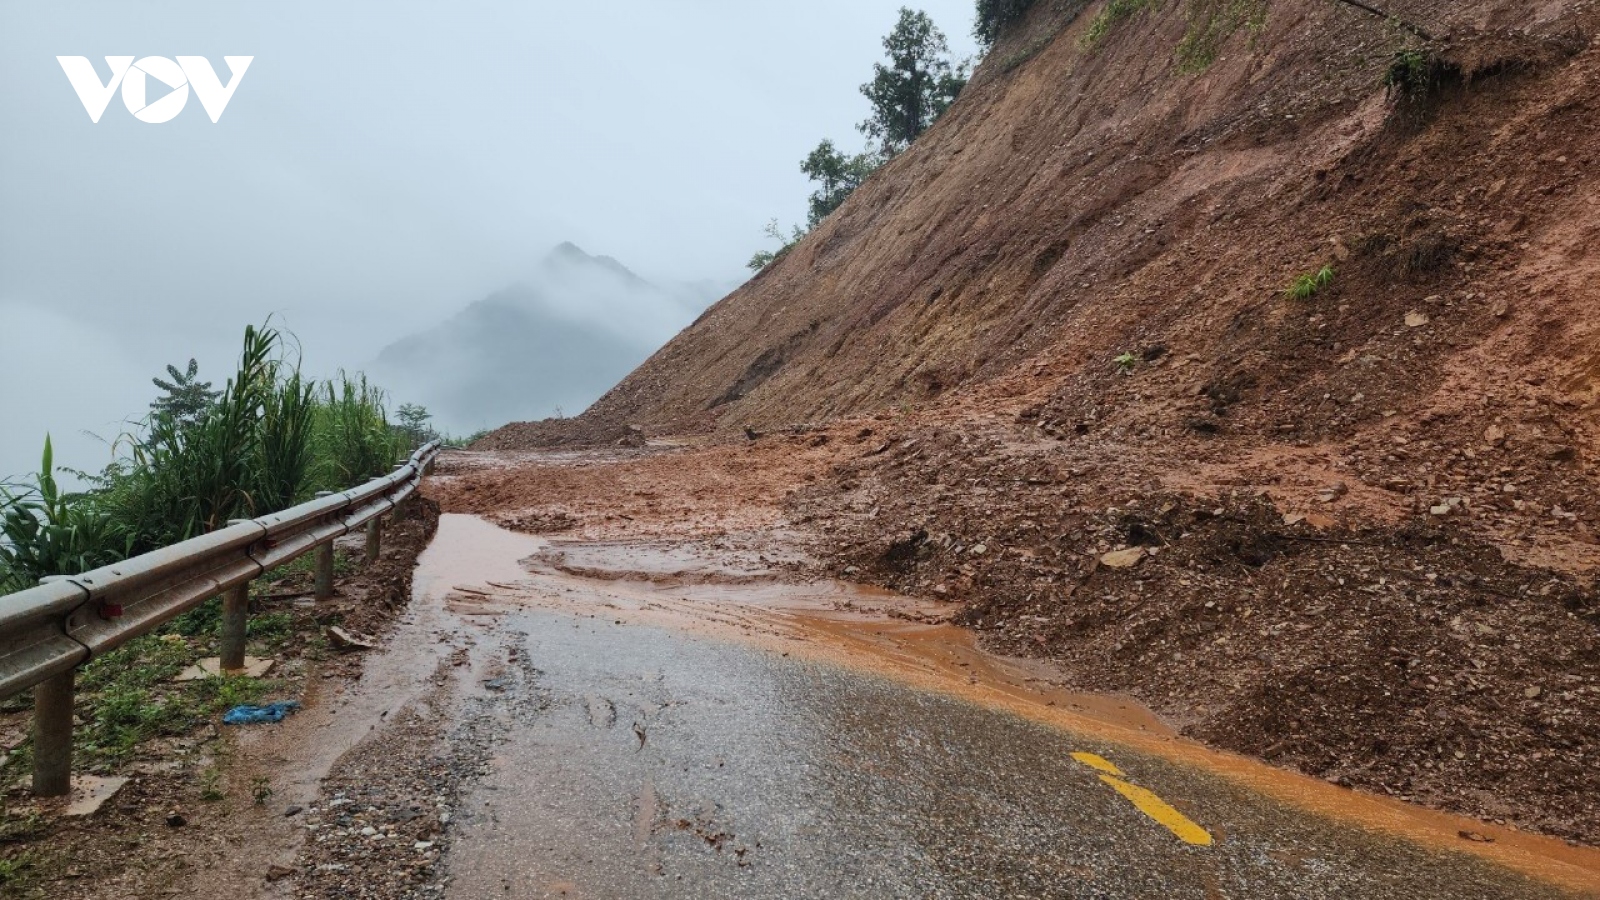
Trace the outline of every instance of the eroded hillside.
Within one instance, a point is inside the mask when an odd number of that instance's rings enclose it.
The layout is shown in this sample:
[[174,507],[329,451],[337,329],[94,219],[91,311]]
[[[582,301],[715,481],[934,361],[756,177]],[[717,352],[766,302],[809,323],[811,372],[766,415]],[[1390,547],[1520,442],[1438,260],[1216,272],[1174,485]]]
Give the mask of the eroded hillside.
[[[1594,596],[1600,505],[1595,486],[1597,152],[1600,17],[1589,2],[1399,2],[1392,8],[1436,38],[1429,42],[1333,0],[1037,4],[1027,22],[1002,39],[952,111],[786,257],[704,315],[575,422],[508,426],[482,446],[512,450],[574,439],[641,443],[640,434],[758,437],[742,454],[826,447],[835,463],[796,486],[786,508],[833,570],[956,605],[993,647],[1060,659],[1095,687],[1132,691],[1197,737],[1335,780],[1594,842],[1600,830],[1600,607]],[[1208,15],[1249,8],[1208,33],[1214,53],[1191,53]],[[1112,5],[1136,11],[1108,22]]]

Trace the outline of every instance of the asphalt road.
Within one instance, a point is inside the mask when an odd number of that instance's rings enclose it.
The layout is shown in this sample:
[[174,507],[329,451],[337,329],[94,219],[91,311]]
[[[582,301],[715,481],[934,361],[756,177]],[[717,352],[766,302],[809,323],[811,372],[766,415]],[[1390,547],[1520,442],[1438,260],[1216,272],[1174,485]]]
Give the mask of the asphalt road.
[[[567,611],[548,603],[505,607],[486,629],[500,649],[514,648],[515,673],[489,687],[512,695],[495,757],[462,806],[446,862],[449,898],[688,898],[1291,898],[1473,900],[1582,896],[1534,881],[1469,853],[1340,823],[1250,791],[1231,779],[940,692],[922,690],[900,680],[750,642],[598,614],[591,605]],[[460,578],[459,563],[442,582]]]

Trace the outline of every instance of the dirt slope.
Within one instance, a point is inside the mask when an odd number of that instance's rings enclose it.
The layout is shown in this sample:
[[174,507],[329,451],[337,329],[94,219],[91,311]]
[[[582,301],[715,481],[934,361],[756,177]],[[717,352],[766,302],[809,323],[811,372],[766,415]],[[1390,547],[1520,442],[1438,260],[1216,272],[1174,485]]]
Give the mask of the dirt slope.
[[[751,445],[781,455],[826,439],[842,459],[787,501],[824,561],[900,591],[958,602],[992,645],[1075,664],[1087,684],[1134,692],[1195,736],[1340,781],[1594,842],[1600,838],[1600,612],[1593,577],[1600,560],[1600,493],[1595,490],[1600,164],[1599,17],[1592,2],[1392,0],[1392,7],[1437,36],[1433,87],[1412,96],[1389,93],[1383,81],[1405,34],[1331,0],[1270,0],[1263,29],[1224,30],[1215,62],[1198,72],[1179,71],[1174,54],[1206,12],[1253,4],[1168,0],[1117,23],[1091,47],[1084,36],[1105,3],[1039,3],[1026,25],[1002,41],[951,113],[782,261],[712,309],[576,421],[508,426],[480,446],[511,450],[571,441],[640,443],[640,434],[769,434]],[[1290,281],[1329,265],[1334,280],[1308,300],[1285,297]],[[1105,564],[1107,552],[1154,549],[1130,570]]]
[[[1448,86],[1427,110],[1388,103],[1381,79],[1402,38],[1384,23],[1325,0],[1276,0],[1260,33],[1238,28],[1211,67],[1195,75],[1175,72],[1172,49],[1184,39],[1190,3],[1169,3],[1121,22],[1090,49],[1083,34],[1098,4],[1039,4],[1029,28],[1004,41],[950,114],[789,256],[714,308],[600,401],[585,420],[674,431],[771,425],[921,402],[1036,362],[1085,398],[1119,353],[1163,344],[1181,358],[1196,355],[1187,377],[1230,399],[1263,400],[1288,387],[1291,405],[1340,385],[1334,362],[1357,350],[1382,361],[1356,370],[1404,382],[1367,396],[1366,418],[1444,381],[1447,361],[1492,337],[1497,355],[1551,352],[1538,322],[1571,309],[1520,308],[1516,316],[1535,332],[1499,335],[1492,309],[1508,286],[1554,275],[1547,263],[1583,237],[1572,230],[1587,209],[1590,59],[1580,51],[1591,26],[1587,4],[1492,2],[1403,4],[1411,18],[1457,36],[1448,52],[1471,70],[1471,87]],[[1340,264],[1339,289],[1312,307],[1281,304],[1277,293],[1293,276],[1331,262]],[[1407,312],[1435,296],[1453,306],[1420,349],[1392,336]],[[1528,36],[1480,32],[1514,23],[1532,29]],[[1349,426],[1362,420],[1347,412],[1315,423]]]

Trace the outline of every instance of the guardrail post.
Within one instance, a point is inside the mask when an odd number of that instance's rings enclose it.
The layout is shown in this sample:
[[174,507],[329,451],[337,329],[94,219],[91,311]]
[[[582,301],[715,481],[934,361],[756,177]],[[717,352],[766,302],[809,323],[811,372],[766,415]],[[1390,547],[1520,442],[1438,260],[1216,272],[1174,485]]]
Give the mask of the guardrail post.
[[40,682],[34,689],[34,758],[33,789],[36,796],[45,797],[66,796],[71,790],[72,731],[75,669]]
[[390,517],[390,522],[396,525],[403,521],[409,500],[400,503],[396,503]]
[[220,669],[223,674],[245,670],[245,659],[249,598],[249,583],[245,582],[227,591],[224,596],[221,629]]
[[381,516],[368,521],[366,528],[366,535],[365,562],[370,565],[379,559],[381,539]]
[[334,573],[335,551],[333,542],[330,541],[316,546],[315,553],[314,597],[319,600],[328,600],[334,596]]

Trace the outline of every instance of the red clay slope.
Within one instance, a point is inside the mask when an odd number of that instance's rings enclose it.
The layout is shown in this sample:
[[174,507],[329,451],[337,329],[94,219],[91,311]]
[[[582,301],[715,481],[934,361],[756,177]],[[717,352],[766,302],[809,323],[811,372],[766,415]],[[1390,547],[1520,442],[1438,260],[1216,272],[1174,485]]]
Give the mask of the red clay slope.
[[[1249,415],[1228,425],[1273,434],[1277,402],[1300,410],[1306,399],[1363,379],[1338,361],[1382,344],[1412,309],[1452,301],[1452,312],[1420,347],[1383,355],[1372,367],[1388,386],[1365,392],[1368,409],[1316,415],[1303,428],[1350,427],[1438,388],[1484,353],[1587,383],[1587,278],[1565,263],[1586,241],[1593,116],[1588,4],[1489,2],[1404,4],[1409,17],[1450,35],[1473,83],[1449,86],[1424,110],[1388,102],[1381,78],[1401,40],[1393,28],[1328,0],[1271,2],[1265,30],[1238,29],[1201,74],[1178,73],[1172,49],[1184,38],[1191,4],[1168,3],[1119,23],[1092,48],[1083,35],[1098,6],[1039,4],[1031,22],[1000,44],[951,113],[785,259],[720,303],[597,403],[584,422],[678,432],[813,420],[937,398],[953,388],[1002,375],[1033,359],[1058,375],[1097,376],[1117,354],[1161,344],[1197,357],[1189,373]],[[1338,290],[1311,308],[1277,302],[1290,278],[1327,263],[1339,268]],[[1512,292],[1526,298],[1514,316],[1529,327],[1507,331],[1491,311]],[[1512,24],[1529,29],[1524,37],[1487,31]],[[1326,317],[1308,325],[1306,308]]]

